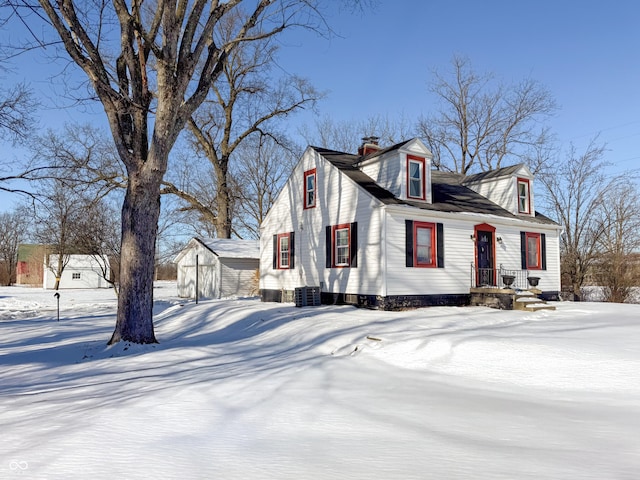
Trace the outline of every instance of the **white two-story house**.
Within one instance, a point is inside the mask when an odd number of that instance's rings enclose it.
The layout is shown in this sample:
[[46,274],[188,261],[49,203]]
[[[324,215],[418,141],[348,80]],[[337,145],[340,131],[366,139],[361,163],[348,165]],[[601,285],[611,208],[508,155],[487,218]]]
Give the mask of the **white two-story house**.
[[555,299],[560,291],[559,225],[535,211],[533,189],[534,179],[529,169],[522,164],[469,176],[431,170],[432,154],[418,138],[382,149],[369,137],[356,155],[314,147],[307,148],[262,224],[260,246],[260,288],[263,301],[288,301],[297,287],[320,286],[323,302],[341,302],[385,309],[435,305],[467,305],[470,300],[470,289],[477,287],[504,287],[504,275],[514,276],[513,288],[527,288],[527,278],[535,277],[543,298]]

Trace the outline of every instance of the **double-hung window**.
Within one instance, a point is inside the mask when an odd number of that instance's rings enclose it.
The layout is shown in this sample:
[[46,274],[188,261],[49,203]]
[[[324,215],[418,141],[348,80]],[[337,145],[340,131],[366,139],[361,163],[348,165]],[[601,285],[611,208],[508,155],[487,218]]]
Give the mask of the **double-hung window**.
[[425,200],[425,159],[407,154],[407,198],[412,199]]
[[518,178],[517,181],[518,203],[518,213],[526,214],[530,214],[530,183],[528,179],[522,178]]
[[357,222],[335,225],[326,227],[326,268],[341,268],[348,267],[353,268],[357,267]]
[[314,208],[316,205],[316,195],[317,191],[316,180],[316,169],[305,171],[304,176],[304,209]]
[[546,237],[544,233],[521,232],[521,246],[522,268],[528,270],[546,270]]
[[289,232],[285,233],[279,234],[273,236],[273,268],[281,270],[292,269],[294,268],[294,232]]
[[334,250],[335,248],[334,257],[334,266],[339,267],[348,267],[350,263],[350,243],[349,239],[350,235],[350,225],[342,225],[334,227]]
[[444,228],[442,223],[434,223],[409,220],[405,220],[406,228],[406,243],[405,247],[406,259],[406,267],[444,268]]
[[540,234],[536,233],[526,233],[526,257],[527,269],[541,269],[541,255]]
[[283,234],[278,236],[278,257],[279,259],[278,268],[283,269],[288,269],[290,262],[290,239],[288,234]]
[[418,267],[435,267],[435,224],[431,223],[414,222],[414,244],[415,242],[414,252],[415,258],[414,265]]

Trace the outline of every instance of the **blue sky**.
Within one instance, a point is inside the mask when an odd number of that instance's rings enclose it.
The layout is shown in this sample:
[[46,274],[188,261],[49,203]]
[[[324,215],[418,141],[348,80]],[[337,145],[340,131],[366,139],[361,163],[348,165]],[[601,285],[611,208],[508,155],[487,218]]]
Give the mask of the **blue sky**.
[[[599,133],[599,142],[608,144],[607,159],[620,171],[640,166],[640,60],[640,4],[635,0],[613,0],[608,2],[589,0],[541,0],[534,2],[507,0],[380,0],[375,8],[364,13],[330,12],[328,21],[339,35],[327,40],[309,32],[298,31],[283,42],[281,64],[286,70],[308,78],[317,88],[329,93],[319,106],[320,113],[341,120],[359,120],[375,115],[415,117],[429,113],[434,101],[428,90],[432,69],[447,70],[454,54],[466,55],[477,72],[492,72],[506,82],[515,82],[527,78],[539,81],[550,91],[561,109],[548,123],[564,147],[572,143],[580,150]],[[56,95],[63,91],[59,84],[55,91],[47,73],[52,67],[35,54],[18,60],[14,75],[4,76],[6,82],[26,79],[49,104],[56,104]],[[80,117],[77,110],[54,108],[41,113],[42,127],[55,127]],[[291,121],[292,131],[301,122],[313,122],[313,115],[301,115]],[[102,110],[97,105],[95,114],[85,117],[94,122],[104,122]]]
[[549,89],[560,109],[548,123],[564,146],[571,142],[579,148],[584,147],[596,135],[609,146],[608,159],[620,169],[633,168],[640,163],[640,33],[640,4],[632,0],[596,1],[545,0],[533,2],[498,0],[481,1],[411,0],[387,1],[381,0],[376,10],[364,15],[341,15],[329,20],[343,37],[321,42],[309,35],[295,45],[286,48],[285,64],[313,81],[318,88],[329,90],[329,97],[320,105],[321,113],[347,120],[379,114],[414,116],[428,114],[433,105],[433,98],[427,90],[434,68],[443,71],[449,69],[452,56],[458,54],[468,57],[476,71],[493,73],[507,82],[516,82],[526,78],[537,80]]

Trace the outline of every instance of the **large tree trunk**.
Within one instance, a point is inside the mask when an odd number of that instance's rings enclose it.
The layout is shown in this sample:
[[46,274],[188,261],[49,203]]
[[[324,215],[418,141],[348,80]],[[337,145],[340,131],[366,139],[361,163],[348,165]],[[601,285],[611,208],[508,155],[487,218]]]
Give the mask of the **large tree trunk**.
[[232,229],[231,198],[227,180],[228,173],[226,168],[224,169],[220,169],[221,174],[218,175],[216,200],[217,206],[217,210],[216,233],[218,238],[231,238]]
[[120,284],[120,294],[118,298],[118,307],[116,328],[108,344],[113,344],[122,340],[140,344],[157,343],[154,332],[153,319],[153,281],[155,262],[155,242],[160,211],[160,181],[157,175],[150,175],[151,178],[145,178],[142,172],[130,178],[122,209],[122,226]]

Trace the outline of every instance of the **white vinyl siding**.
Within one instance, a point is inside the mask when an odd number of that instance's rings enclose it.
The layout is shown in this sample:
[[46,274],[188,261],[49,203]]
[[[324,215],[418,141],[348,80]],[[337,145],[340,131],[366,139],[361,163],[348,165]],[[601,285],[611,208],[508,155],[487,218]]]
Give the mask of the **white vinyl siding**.
[[517,193],[515,190],[515,179],[512,177],[504,177],[496,179],[488,180],[481,183],[466,185],[471,189],[484,196],[493,202],[499,205],[503,208],[514,214],[517,214]]
[[[386,295],[417,295],[468,294],[471,283],[471,267],[475,260],[475,244],[471,237],[474,232],[474,226],[481,223],[488,223],[496,228],[495,236],[501,238],[502,242],[495,242],[496,269],[502,265],[504,269],[521,271],[521,248],[520,231],[546,233],[546,270],[532,270],[530,275],[540,277],[540,289],[550,291],[558,291],[560,287],[558,232],[555,228],[543,228],[524,222],[506,225],[497,222],[492,219],[471,219],[467,221],[456,219],[455,214],[450,218],[430,217],[428,211],[412,210],[407,209],[407,214],[401,214],[396,211],[388,212],[386,219],[386,260],[387,284]],[[423,222],[443,222],[444,250],[444,268],[407,268],[405,264],[406,248],[404,223],[406,219]]]
[[[428,212],[415,209],[407,209],[407,214],[388,213],[386,220],[387,252],[386,258],[387,280],[387,295],[424,295],[447,294],[469,294],[470,265],[474,254],[474,243],[469,239],[473,231],[473,224],[447,219],[430,217]],[[406,219],[422,222],[443,223],[444,248],[444,268],[416,268],[406,267],[406,237],[405,223]]]
[[[271,290],[290,290],[304,286],[322,286],[324,291],[339,293],[355,293],[377,295],[381,292],[383,277],[381,266],[381,226],[380,203],[312,149],[307,149],[270,211],[261,228],[260,288]],[[325,230],[327,226],[350,224],[357,221],[357,249],[358,263],[356,268],[326,268]],[[295,232],[295,268],[288,270],[273,270],[272,234],[290,231]],[[303,173],[316,167],[316,208],[304,210],[302,192]]]
[[424,167],[422,173],[423,177],[424,199],[427,203],[431,203],[431,153],[420,144],[422,143],[410,142],[399,150],[390,152],[369,160],[360,166],[361,171],[368,175],[379,185],[392,193],[399,198],[405,199],[409,198],[408,193],[407,176],[407,155],[413,156],[424,160]]
[[[482,195],[491,201],[497,204],[514,215],[526,215],[535,216],[533,185],[533,178],[529,176],[528,170],[521,169],[513,175],[487,179],[472,183],[463,183],[469,188]],[[518,178],[524,179],[528,180],[528,202],[529,200],[526,213],[521,212],[519,206],[520,199],[519,194]]]
[[402,172],[404,172],[404,168],[400,163],[405,161],[404,157],[397,154],[390,156],[384,156],[379,159],[370,162],[362,166],[361,170],[375,181],[379,185],[393,193],[395,197],[400,197],[403,192],[403,183]]

